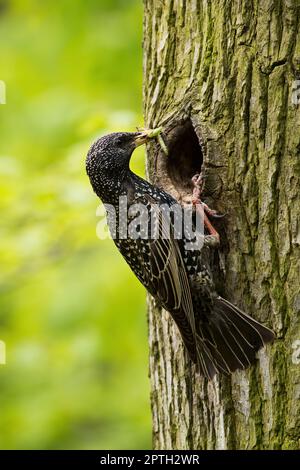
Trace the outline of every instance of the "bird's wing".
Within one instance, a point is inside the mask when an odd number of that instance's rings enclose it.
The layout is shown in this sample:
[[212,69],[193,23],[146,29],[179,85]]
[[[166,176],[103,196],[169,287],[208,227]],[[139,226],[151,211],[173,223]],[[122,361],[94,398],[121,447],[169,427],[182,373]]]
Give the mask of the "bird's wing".
[[[187,273],[177,240],[174,237],[174,232],[169,220],[154,199],[145,194],[139,201],[148,206],[155,221],[156,226],[155,237],[147,240],[147,246],[149,249],[149,258],[144,265],[143,274],[145,287],[154,295],[164,308],[170,312],[176,322],[176,312],[178,312],[178,324],[183,327],[189,327],[192,333],[192,337],[193,343],[195,338],[195,322],[192,298]],[[143,244],[145,247],[145,240],[136,240],[140,245],[139,256],[143,259]]]

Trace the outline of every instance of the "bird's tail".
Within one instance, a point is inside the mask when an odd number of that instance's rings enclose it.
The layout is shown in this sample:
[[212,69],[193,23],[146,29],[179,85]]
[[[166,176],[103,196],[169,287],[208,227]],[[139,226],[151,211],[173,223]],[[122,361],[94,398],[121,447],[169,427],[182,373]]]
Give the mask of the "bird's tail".
[[271,342],[274,338],[274,333],[246,314],[229,302],[221,297],[217,297],[214,302],[213,312],[211,312],[199,326],[197,334],[197,360],[201,373],[211,380],[217,371],[228,374],[238,369],[245,369],[255,360],[256,352],[267,343]]

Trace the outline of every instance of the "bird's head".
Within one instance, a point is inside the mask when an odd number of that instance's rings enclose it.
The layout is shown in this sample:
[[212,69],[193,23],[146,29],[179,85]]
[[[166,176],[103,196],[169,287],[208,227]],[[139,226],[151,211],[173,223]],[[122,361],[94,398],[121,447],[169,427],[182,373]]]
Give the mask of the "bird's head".
[[112,133],[102,137],[92,144],[87,155],[86,162],[86,170],[93,188],[97,195],[103,200],[106,194],[112,190],[118,190],[117,185],[121,184],[129,169],[129,162],[134,149],[148,141],[153,135],[153,131],[144,131],[135,133],[125,132]]

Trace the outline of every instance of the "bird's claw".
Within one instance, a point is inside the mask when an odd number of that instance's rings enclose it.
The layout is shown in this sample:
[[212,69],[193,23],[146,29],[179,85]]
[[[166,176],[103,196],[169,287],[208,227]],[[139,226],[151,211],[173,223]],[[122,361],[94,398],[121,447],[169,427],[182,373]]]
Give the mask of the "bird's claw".
[[227,214],[228,213],[220,214],[215,210],[211,209],[210,209],[208,205],[205,203],[201,201],[201,203],[204,209],[207,214],[208,215],[213,218],[220,219],[226,216]]
[[225,215],[219,214],[215,210],[210,209],[208,205],[201,200],[201,196],[203,187],[204,178],[201,173],[193,176],[191,180],[194,187],[193,190],[192,203],[195,207],[197,211],[203,219],[204,225],[210,235],[205,236],[205,245],[213,247],[218,246],[220,242],[220,238],[219,234],[212,225],[208,217],[209,216],[215,218],[221,218]]
[[212,217],[216,219],[220,219],[224,218],[227,214],[227,213],[222,214],[218,214],[216,211],[212,211],[212,213],[208,214]]
[[198,188],[196,189],[202,190],[204,177],[203,177],[202,173],[198,174],[195,174],[192,178],[191,180],[195,189]]
[[204,238],[204,245],[209,247],[213,247],[214,248],[219,246],[220,242],[220,240],[218,236],[214,235],[205,235]]

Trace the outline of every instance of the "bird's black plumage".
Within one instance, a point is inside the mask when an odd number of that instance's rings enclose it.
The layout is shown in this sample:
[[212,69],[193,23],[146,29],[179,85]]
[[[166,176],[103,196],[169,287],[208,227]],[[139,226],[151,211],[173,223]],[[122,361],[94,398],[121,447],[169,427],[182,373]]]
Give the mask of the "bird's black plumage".
[[[254,361],[256,353],[264,344],[273,340],[274,336],[271,330],[263,326],[217,294],[211,276],[207,254],[207,249],[185,249],[189,240],[185,233],[180,240],[175,237],[173,225],[171,227],[169,236],[165,236],[166,218],[163,207],[170,207],[177,202],[169,194],[137,176],[129,168],[129,162],[134,148],[148,139],[142,133],[114,133],[101,138],[92,145],[86,158],[86,170],[95,193],[106,205],[112,207],[116,215],[116,221],[114,242],[137,277],[159,304],[171,314],[178,327],[185,345],[193,362],[197,364],[202,374],[211,379],[217,371],[227,374],[238,369],[244,369]],[[134,236],[130,234],[130,225],[135,218],[131,210],[141,203],[148,214],[154,216],[158,236],[152,237],[136,224]],[[122,222],[120,203],[120,198],[126,201],[127,226],[128,232],[125,236],[119,236]],[[108,221],[111,215],[108,208]]]

